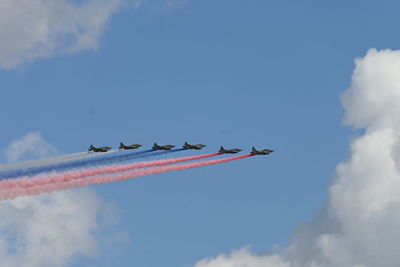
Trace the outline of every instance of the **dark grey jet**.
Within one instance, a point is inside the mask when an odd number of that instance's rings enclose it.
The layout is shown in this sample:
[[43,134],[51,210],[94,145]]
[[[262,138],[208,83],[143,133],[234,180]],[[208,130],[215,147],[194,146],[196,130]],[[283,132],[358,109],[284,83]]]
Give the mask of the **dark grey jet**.
[[176,146],[172,145],[159,145],[156,143],[155,142],[152,148],[154,150],[170,150],[174,147]]
[[142,146],[143,145],[138,144],[126,145],[121,142],[119,148],[121,150],[125,150],[136,149]]
[[220,153],[231,154],[235,154],[241,151],[243,150],[237,148],[231,149],[226,149],[222,146],[221,146],[219,151]]
[[250,154],[255,155],[267,155],[275,151],[273,150],[268,149],[258,150],[254,147],[252,147],[252,152],[251,150]]
[[183,146],[183,148],[188,149],[200,150],[205,147],[207,146],[203,144],[198,144],[192,145],[186,142],[185,142]]
[[106,152],[110,149],[112,148],[107,146],[101,147],[95,147],[92,145],[90,145],[90,147],[88,149],[89,152]]

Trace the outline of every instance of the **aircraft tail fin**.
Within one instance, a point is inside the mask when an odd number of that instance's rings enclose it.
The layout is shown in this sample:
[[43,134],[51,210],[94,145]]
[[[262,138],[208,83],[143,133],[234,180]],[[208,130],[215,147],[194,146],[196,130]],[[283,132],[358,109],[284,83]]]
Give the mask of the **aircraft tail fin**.
[[252,149],[251,153],[253,154],[257,153],[257,151],[255,147],[252,147]]

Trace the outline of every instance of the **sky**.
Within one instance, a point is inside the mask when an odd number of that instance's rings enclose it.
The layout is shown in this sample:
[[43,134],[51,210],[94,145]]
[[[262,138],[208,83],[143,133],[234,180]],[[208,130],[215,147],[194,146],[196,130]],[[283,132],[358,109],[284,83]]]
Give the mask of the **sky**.
[[[395,133],[400,124],[397,107],[400,102],[398,17],[399,1],[288,1],[100,0],[38,0],[2,0],[0,4],[0,118],[2,124],[0,137],[0,161],[5,164],[26,159],[85,151],[90,144],[117,147],[119,142],[143,144],[147,148],[155,142],[181,145],[185,141],[208,144],[205,152],[214,152],[222,145],[228,148],[239,147],[249,152],[251,147],[275,149],[274,153],[266,157],[254,157],[220,165],[65,191],[0,203],[0,263],[17,266],[136,266],[207,267],[266,266],[270,267],[397,266],[400,261],[397,245],[400,237],[389,230],[396,230],[400,218],[391,214],[400,202],[399,172],[395,161],[400,153]],[[197,154],[186,150],[179,155]],[[375,235],[386,228],[381,238]]]

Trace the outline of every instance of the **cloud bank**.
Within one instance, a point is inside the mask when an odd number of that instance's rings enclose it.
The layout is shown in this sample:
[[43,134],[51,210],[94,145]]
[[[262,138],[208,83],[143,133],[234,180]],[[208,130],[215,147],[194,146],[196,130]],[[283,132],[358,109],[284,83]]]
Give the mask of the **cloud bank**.
[[201,260],[194,267],[334,267],[341,266],[364,267],[394,267],[400,265],[400,234],[398,230],[400,222],[400,152],[400,51],[385,50],[379,51],[371,48],[365,57],[356,59],[356,67],[353,74],[351,87],[342,96],[342,102],[345,109],[344,124],[365,130],[364,134],[353,140],[350,146],[351,153],[349,159],[339,164],[336,169],[334,181],[330,187],[327,203],[313,222],[302,225],[296,230],[289,244],[281,254],[253,255],[247,248],[214,258]]
[[[96,257],[99,249],[98,232],[114,225],[119,218],[118,209],[111,203],[107,203],[99,198],[95,193],[88,190],[70,190],[68,191],[60,192],[33,197],[24,197],[11,201],[2,201],[0,205],[0,266],[30,267],[49,266],[66,266],[78,257]],[[37,131],[26,135],[20,139],[13,142],[6,151],[9,161],[18,161],[22,159],[33,159],[55,153],[56,149],[45,141]],[[127,233],[122,232],[110,235],[110,239],[115,243],[126,243]],[[101,240],[106,243],[108,240]]]

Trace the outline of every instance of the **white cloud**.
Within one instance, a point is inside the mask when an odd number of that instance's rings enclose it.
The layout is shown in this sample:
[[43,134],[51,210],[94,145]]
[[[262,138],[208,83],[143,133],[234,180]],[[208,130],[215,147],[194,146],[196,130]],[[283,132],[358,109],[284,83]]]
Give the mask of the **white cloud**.
[[12,142],[8,147],[5,153],[8,162],[15,162],[29,159],[34,158],[42,158],[46,156],[51,156],[57,154],[57,149],[53,146],[44,140],[39,132],[32,132],[27,134],[21,138]]
[[111,15],[116,12],[122,0],[91,0],[81,1],[57,0],[1,0],[0,5],[0,66],[4,68],[13,68],[21,64],[32,61],[38,58],[49,57],[56,53],[74,52],[84,49],[96,49],[100,36]]
[[255,256],[247,250],[241,250],[228,256],[221,255],[214,259],[197,262],[196,267],[243,267],[252,266],[278,267],[282,266],[299,267],[335,267],[339,266],[366,267],[397,267],[400,263],[400,233],[398,229],[400,222],[400,147],[400,51],[385,50],[379,51],[371,49],[364,58],[357,59],[350,89],[342,95],[342,101],[346,112],[344,122],[357,128],[364,128],[366,133],[352,141],[350,158],[337,166],[335,178],[329,189],[328,201],[314,222],[302,225],[298,228],[288,246],[282,254]]
[[[0,266],[30,267],[49,266],[65,266],[80,256],[89,257],[94,257],[98,255],[99,245],[99,239],[105,243],[110,242],[114,245],[129,242],[129,234],[125,232],[113,233],[107,237],[98,236],[97,233],[114,225],[119,219],[118,209],[114,204],[103,201],[95,193],[88,190],[75,189],[66,191],[29,197],[24,197],[9,201],[1,201],[0,206]],[[55,153],[55,148],[47,143],[37,132],[28,134],[22,138],[13,142],[5,153],[14,161],[25,159],[28,153],[31,159],[48,155],[47,152]]]
[[231,255],[227,256],[223,254],[219,255],[216,259],[204,259],[196,263],[195,267],[263,267],[267,266],[282,267],[290,267],[289,263],[283,261],[279,256],[273,255],[269,256],[265,255],[259,255],[261,256],[254,255],[250,252],[248,248],[244,248],[237,251],[232,252]]
[[[96,49],[101,35],[110,19],[112,15],[116,13],[121,6],[127,6],[131,5],[135,8],[139,8],[143,3],[152,2],[152,0],[0,0],[0,68],[7,69],[11,69],[33,61],[39,58],[47,58],[57,54],[69,53],[76,52],[87,49]],[[169,8],[185,4],[187,0],[163,0],[162,4]]]
[[76,190],[53,194],[49,194],[37,197],[25,197],[14,200],[1,203],[0,208],[1,219],[0,220],[0,266],[63,266],[70,262],[75,257],[79,255],[86,256],[95,256],[97,248],[96,241],[92,233],[98,226],[96,215],[100,212],[101,203],[100,199],[93,193],[81,190]]

